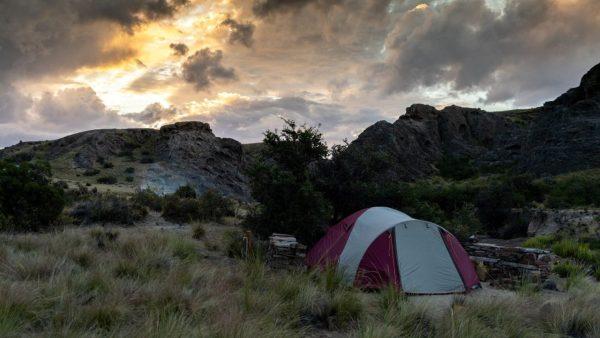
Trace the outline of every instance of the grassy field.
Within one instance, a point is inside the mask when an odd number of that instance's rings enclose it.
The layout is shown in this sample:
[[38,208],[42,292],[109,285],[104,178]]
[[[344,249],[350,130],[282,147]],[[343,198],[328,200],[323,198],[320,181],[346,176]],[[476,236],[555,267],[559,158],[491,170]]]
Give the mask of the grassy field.
[[371,337],[522,337],[561,336],[600,337],[600,286],[581,277],[566,293],[547,294],[525,287],[517,292],[492,292],[484,290],[464,296],[447,296],[441,301],[431,301],[432,297],[406,297],[393,289],[368,293],[343,286],[335,272],[311,273],[300,271],[270,271],[259,258],[245,261],[226,257],[223,253],[227,248],[222,236],[237,228],[213,224],[203,226],[205,231],[195,231],[199,240],[192,237],[192,227],[71,228],[44,234],[0,235],[0,336],[59,336],[82,337],[106,336],[151,337],[284,337],[307,336],[329,337],[338,336]]

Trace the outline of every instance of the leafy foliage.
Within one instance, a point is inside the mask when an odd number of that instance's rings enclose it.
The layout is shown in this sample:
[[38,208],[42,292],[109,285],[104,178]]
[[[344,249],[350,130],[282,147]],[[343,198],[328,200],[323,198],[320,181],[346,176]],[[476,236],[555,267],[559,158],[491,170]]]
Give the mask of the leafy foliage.
[[315,186],[315,179],[311,172],[316,163],[325,159],[328,154],[327,146],[321,134],[317,128],[297,125],[294,121],[284,119],[286,126],[280,131],[266,131],[264,141],[265,149],[249,170],[253,195],[260,204],[259,208],[246,219],[246,226],[261,236],[267,236],[274,232],[291,233],[306,243],[312,243],[318,239],[329,218],[331,208],[324,196]]
[[168,220],[179,223],[188,223],[196,221],[219,221],[222,217],[233,215],[233,207],[230,201],[213,190],[209,190],[198,198],[192,197],[181,197],[176,193],[171,195],[165,196],[162,205],[162,216]]
[[92,223],[96,222],[107,223],[115,223],[119,224],[132,225],[137,221],[144,219],[148,212],[146,208],[137,202],[118,195],[109,194],[95,196],[88,200],[80,202],[75,206],[71,212],[71,216],[83,223]]
[[192,186],[188,185],[183,185],[185,186],[181,186],[175,191],[174,195],[180,198],[196,198],[197,196],[195,189]]
[[17,164],[4,161],[0,161],[0,226],[4,229],[23,231],[37,231],[47,228],[57,221],[65,205],[64,193],[62,189],[50,184],[51,171],[48,164],[39,162],[35,163],[24,162]]
[[117,179],[115,176],[111,175],[108,175],[100,177],[97,179],[97,183],[104,184],[115,184],[117,183]]

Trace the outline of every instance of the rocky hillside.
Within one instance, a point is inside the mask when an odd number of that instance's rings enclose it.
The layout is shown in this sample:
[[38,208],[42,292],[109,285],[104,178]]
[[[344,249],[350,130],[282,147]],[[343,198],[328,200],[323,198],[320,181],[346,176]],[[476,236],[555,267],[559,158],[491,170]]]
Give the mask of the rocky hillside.
[[250,198],[247,180],[243,173],[246,162],[244,152],[240,143],[232,139],[215,137],[208,124],[200,122],[181,122],[163,126],[160,130],[150,129],[127,129],[93,130],[72,135],[53,141],[22,143],[0,150],[0,159],[9,157],[24,160],[37,158],[49,161],[57,178],[67,181],[97,184],[98,178],[110,176],[116,178],[117,182],[109,187],[115,190],[124,189],[149,188],[162,193],[171,193],[183,184],[190,184],[200,192],[210,189],[215,189],[226,195],[245,200]]
[[[416,104],[407,108],[406,113],[393,123],[381,121],[369,127],[350,144],[342,159],[349,164],[358,179],[391,180],[413,180],[439,173],[439,163],[448,159],[471,162],[476,167],[489,169],[510,167],[522,172],[530,172],[537,175],[550,175],[591,168],[600,167],[600,64],[591,69],[582,79],[579,87],[571,89],[560,97],[538,108],[505,112],[488,112],[478,109],[452,106],[439,110],[431,106]],[[372,165],[379,162],[376,177],[361,177],[364,164]],[[353,169],[351,163],[357,163]]]

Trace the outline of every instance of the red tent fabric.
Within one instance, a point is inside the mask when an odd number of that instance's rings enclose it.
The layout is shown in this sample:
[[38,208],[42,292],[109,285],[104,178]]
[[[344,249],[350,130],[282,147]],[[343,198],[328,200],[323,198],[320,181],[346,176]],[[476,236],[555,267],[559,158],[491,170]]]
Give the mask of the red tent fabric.
[[410,294],[438,294],[466,292],[480,286],[475,270],[466,251],[452,234],[435,224],[415,219],[397,210],[381,207],[375,207],[358,211],[328,229],[326,235],[308,252],[305,263],[312,268],[323,268],[327,266],[334,266],[349,284],[364,288],[380,288],[391,284]]

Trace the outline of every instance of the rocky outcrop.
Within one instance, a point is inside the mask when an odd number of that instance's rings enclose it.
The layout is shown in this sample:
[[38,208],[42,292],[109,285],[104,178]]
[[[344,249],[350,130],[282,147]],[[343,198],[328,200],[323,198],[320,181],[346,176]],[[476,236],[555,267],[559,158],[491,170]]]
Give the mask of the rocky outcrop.
[[[68,170],[62,167],[66,161],[75,173],[82,173],[85,169],[100,168],[105,161],[114,161],[118,158],[130,163],[126,166],[136,166],[136,174],[140,188],[150,188],[159,193],[172,193],[181,185],[190,184],[200,193],[209,189],[214,189],[225,195],[244,200],[251,200],[247,179],[244,173],[246,158],[241,144],[233,139],[216,137],[208,124],[200,122],[181,122],[164,126],[160,130],[152,129],[119,129],[93,130],[75,134],[53,141],[19,144],[0,151],[0,158],[11,157],[26,153],[32,157],[42,157],[61,170]],[[139,165],[140,160],[146,164]]]
[[528,236],[551,235],[558,235],[571,238],[600,238],[600,210],[596,209],[582,209],[578,210],[572,209],[553,210],[543,209],[536,209],[528,211],[529,220],[527,232]]
[[182,122],[171,125],[167,125],[160,128],[158,140],[156,146],[156,154],[159,161],[163,162],[168,169],[194,183],[201,192],[207,189],[214,189],[228,195],[242,197],[247,200],[250,196],[247,179],[243,172],[245,165],[244,152],[241,145],[238,141],[228,138],[221,138],[215,137],[208,124],[200,122]]
[[[596,65],[584,76],[579,87],[570,90],[555,100],[535,109],[491,113],[478,109],[450,106],[440,110],[430,106],[418,104],[408,107],[405,114],[393,123],[381,121],[369,127],[350,144],[345,155],[348,163],[357,163],[353,173],[358,179],[381,180],[414,180],[438,173],[437,163],[444,157],[472,160],[477,167],[512,167],[521,172],[530,172],[537,175],[556,174],[600,166],[600,65]],[[367,177],[361,177],[362,168],[357,167],[380,161],[381,165]]]

